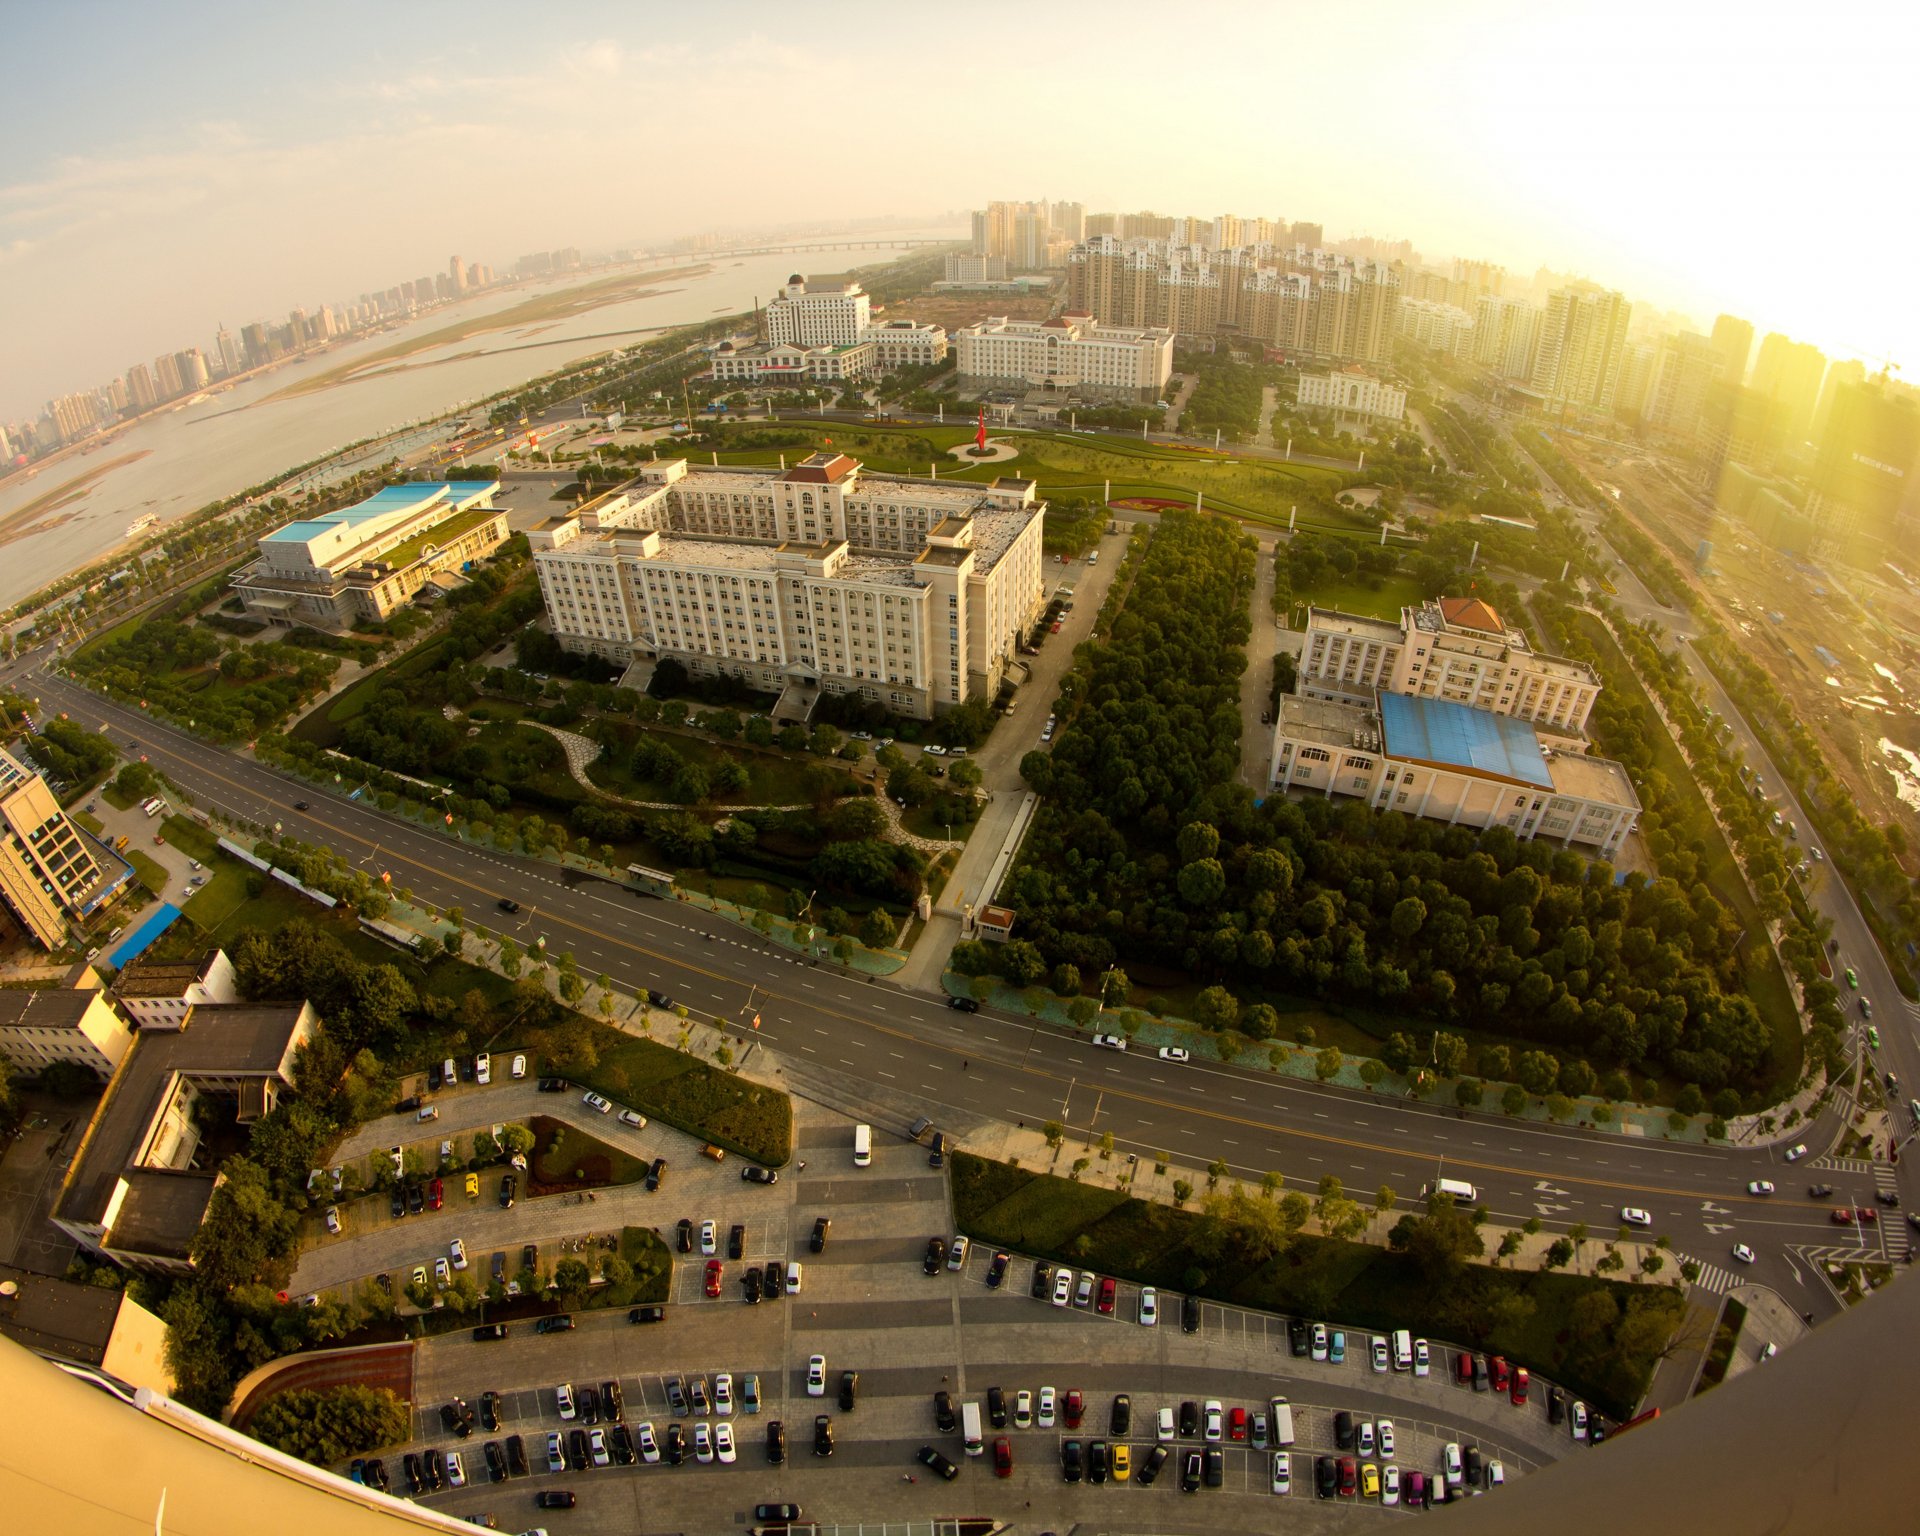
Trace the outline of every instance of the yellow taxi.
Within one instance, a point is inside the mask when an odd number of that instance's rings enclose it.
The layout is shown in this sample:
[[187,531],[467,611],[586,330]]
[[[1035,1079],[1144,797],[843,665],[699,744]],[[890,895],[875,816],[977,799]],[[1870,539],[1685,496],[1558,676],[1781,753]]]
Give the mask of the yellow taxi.
[[1111,1449],[1110,1460],[1110,1469],[1113,1480],[1117,1482],[1129,1481],[1131,1468],[1130,1447],[1124,1442],[1114,1444]]
[[480,1183],[477,1173],[470,1172],[465,1175],[465,1193],[468,1198],[478,1199],[480,1191]]

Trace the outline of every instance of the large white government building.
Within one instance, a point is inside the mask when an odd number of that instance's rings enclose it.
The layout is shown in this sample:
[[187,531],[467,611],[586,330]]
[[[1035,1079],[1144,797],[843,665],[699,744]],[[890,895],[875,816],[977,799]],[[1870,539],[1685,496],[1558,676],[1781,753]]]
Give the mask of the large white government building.
[[1406,394],[1403,389],[1387,384],[1358,366],[1348,366],[1323,375],[1301,373],[1297,380],[1297,403],[1304,408],[1332,411],[1337,416],[1397,421],[1404,419]]
[[902,714],[925,718],[974,698],[992,699],[1045,600],[1041,550],[1045,506],[1029,480],[1002,477],[989,485],[871,474],[848,456],[818,452],[789,469],[703,468],[681,460],[655,461],[630,483],[528,533],[552,631],[565,648],[621,664],[674,657],[697,675],[729,674],[762,691],[810,690],[858,694]]
[[1584,744],[1585,726],[1602,683],[1584,663],[1533,651],[1523,630],[1507,627],[1497,610],[1478,598],[1445,598],[1402,609],[1398,622],[1310,607],[1298,672],[1298,693],[1305,698],[1345,703],[1369,703],[1376,690],[1444,700],[1528,721],[1545,734]]
[[1134,399],[1153,399],[1164,389],[1171,375],[1174,333],[1167,329],[1106,325],[1084,312],[1069,312],[1040,323],[993,317],[955,332],[956,372],[968,383],[1016,381],[1028,386]]
[[260,556],[232,581],[250,617],[275,625],[344,628],[358,619],[381,620],[426,589],[457,583],[459,570],[494,553],[507,537],[505,510],[492,507],[498,482],[406,483],[383,489],[360,503],[289,523],[259,539]]
[[715,382],[760,383],[837,383],[907,367],[929,366],[945,360],[949,349],[947,333],[941,325],[905,320],[873,321],[869,297],[857,282],[810,290],[803,275],[795,273],[765,308],[765,343],[721,342],[712,354],[712,371]]

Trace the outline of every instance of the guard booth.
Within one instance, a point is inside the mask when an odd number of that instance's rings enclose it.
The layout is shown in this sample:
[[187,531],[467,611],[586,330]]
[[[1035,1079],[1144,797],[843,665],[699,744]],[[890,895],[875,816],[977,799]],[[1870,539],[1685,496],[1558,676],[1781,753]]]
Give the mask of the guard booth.
[[676,887],[675,877],[670,873],[656,870],[632,863],[627,870],[627,888],[643,894],[666,898],[670,898],[674,895]]

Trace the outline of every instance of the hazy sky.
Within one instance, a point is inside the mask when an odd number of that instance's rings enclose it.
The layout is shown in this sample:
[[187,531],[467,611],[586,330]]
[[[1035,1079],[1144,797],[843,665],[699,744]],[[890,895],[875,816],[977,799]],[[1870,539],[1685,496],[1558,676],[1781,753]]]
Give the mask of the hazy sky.
[[36,413],[46,399],[244,323],[444,269],[450,253],[503,266],[532,248],[646,243],[705,228],[894,213],[922,221],[996,197],[1078,198],[1090,207],[1317,218],[1330,233],[1406,236],[1429,258],[1484,254],[1529,277],[1538,264],[1579,272],[1704,321],[1723,308],[1843,354],[1891,352],[1920,380],[1920,305],[1911,279],[1920,171],[1910,77],[1920,33],[1911,5],[1755,0],[1507,0],[1038,3],[763,3],[496,5],[489,0],[170,5],[8,1],[0,9],[8,65],[0,122],[0,419]]

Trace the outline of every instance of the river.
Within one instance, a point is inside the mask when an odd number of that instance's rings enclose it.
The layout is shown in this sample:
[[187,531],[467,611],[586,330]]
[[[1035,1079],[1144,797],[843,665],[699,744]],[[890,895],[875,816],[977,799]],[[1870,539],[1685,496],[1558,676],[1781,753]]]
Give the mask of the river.
[[[418,335],[570,286],[568,281],[524,286],[435,310],[412,322],[252,378],[222,394],[122,430],[111,444],[43,466],[33,478],[15,477],[0,489],[0,521],[72,480],[97,475],[57,507],[50,507],[9,540],[0,541],[0,604],[10,604],[124,543],[127,525],[151,513],[164,524],[345,445],[523,383],[584,357],[636,343],[651,331],[747,310],[773,296],[791,272],[878,265],[906,249],[888,248],[720,258],[706,274],[665,284],[658,291],[539,324],[478,334],[407,358],[404,366],[284,400],[267,399],[308,374],[348,364]],[[948,230],[902,230],[896,238],[956,238]]]

